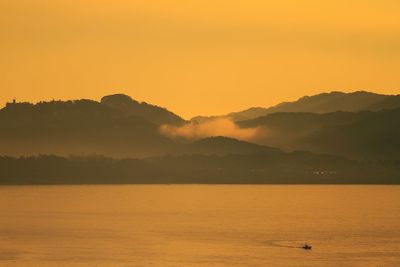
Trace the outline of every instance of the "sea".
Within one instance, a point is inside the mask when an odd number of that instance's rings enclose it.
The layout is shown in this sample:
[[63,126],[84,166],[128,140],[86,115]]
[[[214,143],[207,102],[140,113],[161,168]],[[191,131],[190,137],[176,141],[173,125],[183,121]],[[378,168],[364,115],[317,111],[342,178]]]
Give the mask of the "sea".
[[[400,186],[358,185],[77,185],[73,186],[0,186],[0,266],[37,267],[91,266],[102,267],[128,266],[193,267],[207,266],[214,267],[263,266],[293,267],[310,266],[324,267],[328,266],[391,267],[400,267]],[[301,248],[306,243],[313,247],[310,251]]]

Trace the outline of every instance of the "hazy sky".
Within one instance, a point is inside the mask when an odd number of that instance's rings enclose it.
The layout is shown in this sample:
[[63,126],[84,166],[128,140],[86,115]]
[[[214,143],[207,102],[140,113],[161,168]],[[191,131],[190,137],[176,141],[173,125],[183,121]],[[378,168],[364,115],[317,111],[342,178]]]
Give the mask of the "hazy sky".
[[268,106],[283,101],[295,99],[303,95],[335,90],[347,91],[364,90],[395,94],[400,93],[400,1],[396,0],[245,0],[81,0],[0,0],[0,105],[12,99],[32,101],[56,99],[99,98],[103,95],[120,92],[128,94],[134,98],[164,106],[187,118],[200,114],[217,114],[240,110],[252,106]]

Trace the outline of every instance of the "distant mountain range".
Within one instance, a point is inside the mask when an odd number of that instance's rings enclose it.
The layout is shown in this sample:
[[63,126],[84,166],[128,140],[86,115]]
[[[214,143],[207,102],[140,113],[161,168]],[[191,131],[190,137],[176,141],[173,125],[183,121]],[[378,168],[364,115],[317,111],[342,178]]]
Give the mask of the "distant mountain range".
[[71,155],[104,155],[114,157],[133,157],[138,158],[169,154],[213,154],[222,155],[231,153],[240,154],[271,150],[271,148],[223,137],[208,138],[188,144],[174,141],[160,134],[159,128],[161,124],[183,125],[185,121],[175,114],[160,107],[134,101],[130,97],[122,95],[104,96],[100,102],[90,100],[60,101],[42,102],[37,104],[25,103],[10,103],[4,108],[0,110],[0,155],[12,155],[17,156],[26,155],[49,154],[66,156]]
[[378,94],[363,91],[359,91],[351,93],[336,92],[324,93],[312,96],[305,96],[293,102],[284,102],[272,107],[266,108],[258,107],[254,107],[238,112],[233,112],[226,115],[209,117],[199,116],[191,120],[201,122],[205,120],[219,118],[228,118],[234,121],[239,121],[252,119],[274,113],[281,112],[300,112],[325,113],[339,111],[349,111],[353,112],[362,111],[377,111],[383,109],[391,109],[400,107],[400,95],[386,95]]
[[370,111],[350,112],[334,112],[321,114],[315,113],[295,113],[289,112],[283,113],[276,113],[250,120],[238,122],[241,127],[248,127],[252,128],[257,127],[265,128],[268,134],[255,141],[262,144],[277,147],[286,150],[304,150],[313,152],[339,155],[357,159],[400,159],[400,108],[377,111],[375,112]]
[[[254,108],[220,117],[209,117],[186,121],[176,114],[164,108],[135,100],[128,96],[120,94],[105,96],[100,101],[84,100],[40,102],[36,104],[28,103],[9,103],[0,110],[0,155],[5,155],[0,161],[3,172],[0,176],[0,184],[21,183],[85,183],[84,175],[101,177],[95,183],[118,183],[169,182],[247,183],[399,183],[400,173],[400,95],[389,96],[363,92],[347,93],[333,92],[302,98],[297,101],[284,103],[270,108]],[[183,138],[172,139],[161,132],[162,126],[167,125],[178,129],[210,121],[216,118],[227,118],[235,121],[234,128],[255,133],[248,136],[246,141],[220,136],[206,136],[202,139],[193,141]],[[66,180],[52,180],[59,169]],[[29,174],[44,178],[34,181],[30,180]],[[110,180],[113,172],[121,177],[116,180]],[[13,164],[13,171],[3,171]],[[103,174],[90,168],[101,168]],[[34,155],[56,155],[36,157]],[[77,155],[79,159],[69,155]]]

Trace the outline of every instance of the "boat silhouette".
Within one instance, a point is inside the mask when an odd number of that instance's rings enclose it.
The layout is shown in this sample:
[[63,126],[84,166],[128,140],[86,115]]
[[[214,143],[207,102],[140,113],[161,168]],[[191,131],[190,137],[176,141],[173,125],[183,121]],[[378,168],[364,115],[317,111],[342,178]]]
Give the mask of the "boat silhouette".
[[311,246],[306,243],[305,243],[303,247],[302,245],[302,249],[309,250],[313,249],[312,248],[312,246]]

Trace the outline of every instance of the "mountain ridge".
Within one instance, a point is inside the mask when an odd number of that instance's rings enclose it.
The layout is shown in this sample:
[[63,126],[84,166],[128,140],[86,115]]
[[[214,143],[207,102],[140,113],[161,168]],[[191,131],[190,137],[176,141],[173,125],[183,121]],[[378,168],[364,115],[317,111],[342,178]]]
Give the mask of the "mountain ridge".
[[[26,156],[40,154],[51,154],[63,156],[74,155],[103,155],[120,158],[125,157],[140,158],[159,155],[172,154],[213,154],[224,155],[229,153],[238,154],[245,154],[260,151],[273,150],[262,146],[225,137],[206,138],[192,143],[180,143],[169,138],[160,133],[160,125],[154,122],[154,117],[146,118],[140,109],[138,112],[140,116],[136,115],[136,110],[129,107],[134,100],[126,96],[118,95],[116,103],[103,104],[111,99],[103,99],[103,103],[91,100],[60,101],[40,102],[36,104],[26,103],[13,103],[0,110],[0,155]],[[123,103],[128,103],[128,109],[126,110]],[[148,107],[146,103],[145,110],[153,107]],[[174,120],[180,125],[181,121]],[[115,101],[115,94],[111,100]],[[161,112],[157,108],[156,113]]]
[[202,122],[212,119],[223,118],[227,118],[236,121],[248,120],[274,113],[281,112],[302,112],[325,113],[337,111],[355,111],[368,110],[375,111],[387,108],[395,108],[400,107],[400,95],[388,95],[380,94],[364,91],[357,91],[348,93],[337,91],[333,91],[328,93],[322,93],[310,96],[304,96],[294,101],[281,102],[277,105],[266,108],[260,107],[251,107],[242,111],[229,113],[225,115],[205,117],[207,116],[199,116],[192,118],[193,121]]
[[341,111],[320,114],[316,113],[294,112],[288,112],[274,113],[251,120],[238,122],[238,126],[246,128],[262,127],[268,130],[269,134],[266,138],[257,140],[258,143],[275,147],[285,150],[305,150],[317,153],[323,153],[334,154],[344,156],[351,158],[378,159],[400,159],[400,108],[393,109],[385,109],[378,111],[345,112]]

